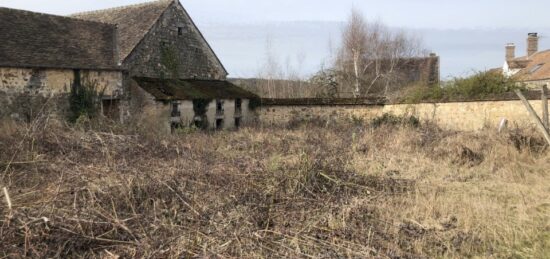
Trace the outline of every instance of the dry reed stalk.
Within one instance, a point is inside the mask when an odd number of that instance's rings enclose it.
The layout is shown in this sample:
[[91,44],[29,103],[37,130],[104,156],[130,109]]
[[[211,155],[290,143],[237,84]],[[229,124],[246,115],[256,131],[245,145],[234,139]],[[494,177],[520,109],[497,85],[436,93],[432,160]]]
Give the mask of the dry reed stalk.
[[6,187],[3,187],[3,191],[4,195],[8,208],[11,213],[12,210],[12,204],[8,191]]

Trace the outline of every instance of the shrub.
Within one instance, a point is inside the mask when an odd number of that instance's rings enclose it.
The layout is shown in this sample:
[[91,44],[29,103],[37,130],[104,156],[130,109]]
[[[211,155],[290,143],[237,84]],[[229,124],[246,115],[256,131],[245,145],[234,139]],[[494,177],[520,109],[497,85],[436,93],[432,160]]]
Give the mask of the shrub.
[[479,72],[469,77],[461,78],[455,78],[436,87],[429,87],[421,85],[411,88],[405,95],[402,101],[413,103],[424,101],[437,101],[459,99],[470,99],[483,98],[491,95],[507,93],[519,89],[525,89],[524,85],[519,83],[513,78],[507,77],[499,73],[488,71],[484,72]]
[[77,122],[80,117],[92,118],[95,117],[100,109],[101,102],[103,95],[104,90],[98,91],[98,85],[96,81],[88,81],[81,85],[79,81],[76,81],[71,88],[71,92],[69,98],[69,121],[73,123]]

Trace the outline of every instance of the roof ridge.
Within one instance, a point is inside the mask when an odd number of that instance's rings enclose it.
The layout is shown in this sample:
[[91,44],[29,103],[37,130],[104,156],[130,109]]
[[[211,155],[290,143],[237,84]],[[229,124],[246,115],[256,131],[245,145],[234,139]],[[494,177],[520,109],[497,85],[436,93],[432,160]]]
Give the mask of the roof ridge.
[[119,6],[108,8],[96,10],[86,11],[70,14],[69,17],[81,16],[85,15],[96,14],[106,12],[116,11],[124,9],[145,6],[162,3],[162,2],[171,3],[175,1],[176,0],[155,0],[151,1],[144,2],[128,5],[123,6]]
[[[4,9],[18,12],[32,14],[36,15],[49,16],[64,19],[75,21],[84,22],[92,24],[99,24],[112,26],[112,24],[102,22],[83,19],[78,18],[74,17],[47,13],[41,12],[32,11],[20,9],[4,7],[0,7],[0,9]],[[162,1],[167,1],[165,0],[159,0]]]

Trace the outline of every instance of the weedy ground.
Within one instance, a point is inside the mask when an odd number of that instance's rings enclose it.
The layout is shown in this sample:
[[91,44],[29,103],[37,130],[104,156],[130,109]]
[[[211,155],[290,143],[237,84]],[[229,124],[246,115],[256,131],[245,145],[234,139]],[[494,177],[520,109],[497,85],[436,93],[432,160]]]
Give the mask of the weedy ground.
[[544,143],[534,131],[514,130],[500,135],[492,131],[472,133],[445,131],[428,124],[378,120],[374,123],[293,123],[288,127],[253,127],[234,132],[190,132],[168,136],[149,136],[115,127],[96,129],[70,126],[44,118],[31,124],[19,124],[8,121],[0,122],[0,189],[5,186],[10,196],[11,209],[4,197],[0,197],[0,258],[37,258],[50,257],[73,258],[400,258],[544,258],[550,254],[550,156]]

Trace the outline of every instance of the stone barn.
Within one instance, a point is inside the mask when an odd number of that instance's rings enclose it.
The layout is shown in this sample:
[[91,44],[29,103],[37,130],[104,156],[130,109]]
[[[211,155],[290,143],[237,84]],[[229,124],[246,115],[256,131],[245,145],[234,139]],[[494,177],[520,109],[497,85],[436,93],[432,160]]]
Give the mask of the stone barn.
[[[67,92],[75,81],[75,75],[109,85],[106,106],[108,114],[117,114],[121,120],[142,123],[147,123],[165,130],[165,125],[176,127],[199,124],[204,128],[233,128],[251,121],[248,102],[256,96],[235,86],[226,80],[228,73],[211,47],[179,1],[175,0],[161,0],[139,4],[76,14],[64,17],[26,12],[4,8],[0,14],[0,65],[6,66],[0,75],[0,81],[9,82],[9,86],[0,85],[0,90],[9,89],[14,92],[28,91],[35,88],[35,84],[44,85]],[[213,117],[199,113],[195,117],[184,111],[178,123],[175,108],[185,110],[189,103],[202,103],[206,100],[212,100]],[[13,79],[13,72],[3,72],[16,67],[18,80]],[[218,110],[221,105],[226,117],[222,118]],[[239,110],[229,114],[228,110]],[[19,89],[13,85],[22,85]],[[65,80],[60,82],[51,80]]]
[[116,28],[106,24],[59,16],[49,15],[5,8],[0,8],[0,117],[9,116],[28,121],[42,111],[53,109],[64,113],[68,106],[68,102],[64,101],[70,92],[72,87],[81,85],[92,85],[104,93],[103,101],[105,105],[115,102],[122,97],[123,90],[122,86],[123,76],[117,61]]
[[[175,127],[195,125],[211,129],[227,129],[246,124],[251,121],[252,113],[248,112],[248,101],[256,96],[235,86],[226,80],[228,73],[211,47],[179,1],[173,0],[163,0],[152,2],[72,15],[77,18],[116,25],[119,33],[119,58],[125,71],[125,83],[127,91],[131,97],[129,109],[140,115],[136,119],[143,123]],[[191,113],[194,100],[195,106],[205,100],[213,100],[206,115]],[[235,117],[232,111],[235,104],[243,108],[242,113]],[[220,115],[221,110],[225,110],[224,114]]]

